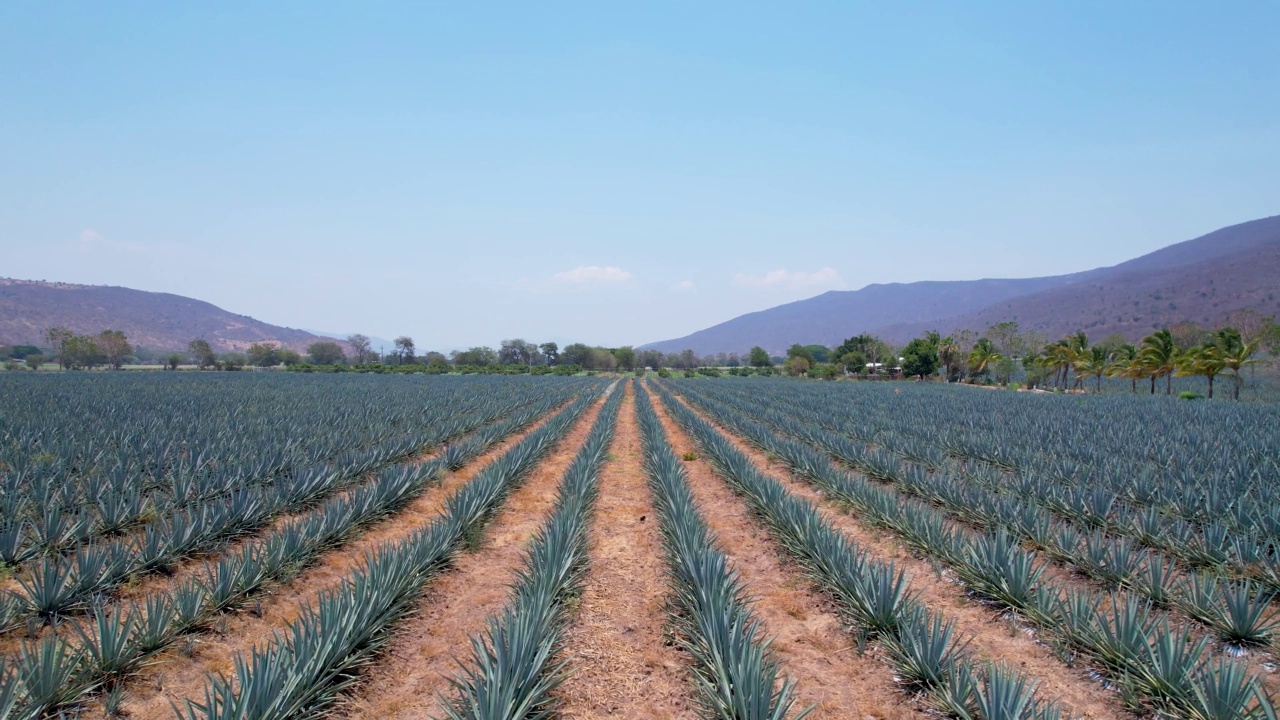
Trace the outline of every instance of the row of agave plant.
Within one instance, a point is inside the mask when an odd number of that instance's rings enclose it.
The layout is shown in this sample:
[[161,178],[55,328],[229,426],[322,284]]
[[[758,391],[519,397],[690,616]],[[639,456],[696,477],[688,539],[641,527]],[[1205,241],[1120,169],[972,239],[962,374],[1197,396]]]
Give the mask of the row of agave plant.
[[[902,459],[940,472],[951,472],[987,490],[985,503],[1034,504],[1087,530],[1100,529],[1109,534],[1130,538],[1139,544],[1164,553],[1213,576],[1226,576],[1261,582],[1272,591],[1280,591],[1280,553],[1275,542],[1264,538],[1277,536],[1280,528],[1266,529],[1272,521],[1280,521],[1280,514],[1256,514],[1250,519],[1239,515],[1229,522],[1215,521],[1200,525],[1161,510],[1155,494],[1166,492],[1160,483],[1148,478],[1145,485],[1136,485],[1125,494],[1126,500],[1106,489],[1077,478],[1019,473],[1011,477],[988,460],[980,464],[952,460],[945,452],[917,439],[877,434],[874,450],[861,443],[844,443],[838,450],[846,460],[874,475],[878,471],[893,479]],[[775,405],[757,406],[772,425],[787,426],[797,420],[848,437],[857,437],[864,431],[855,420],[825,411],[789,406],[783,411]],[[1215,487],[1205,497],[1213,497],[1211,504],[1219,509],[1218,518],[1230,518],[1246,506],[1230,504],[1231,488]],[[753,399],[739,392],[721,396],[736,403],[759,403],[759,394]]]
[[[1227,531],[1238,536],[1256,538],[1275,563],[1274,548],[1280,544],[1280,461],[1271,450],[1280,440],[1272,409],[1265,405],[1225,407],[1116,398],[1092,398],[1087,402],[1061,397],[1038,397],[1001,393],[956,393],[945,387],[911,386],[904,388],[832,386],[785,387],[766,380],[749,391],[787,399],[787,408],[822,416],[824,424],[866,442],[920,455],[944,454],[979,460],[1052,483],[1101,490],[1118,499],[1114,512],[1158,510],[1173,534]],[[832,409],[858,407],[856,415]],[[1007,419],[1016,411],[1018,419],[1016,429]],[[740,386],[729,391],[749,392]]]
[[587,532],[598,491],[598,473],[607,458],[623,393],[615,390],[606,402],[585,442],[563,476],[551,514],[536,533],[527,550],[509,602],[499,615],[489,618],[485,631],[471,638],[471,656],[463,662],[463,673],[451,682],[457,696],[445,704],[445,712],[452,720],[521,720],[549,715],[555,708],[552,694],[567,675],[569,665],[560,657],[563,634],[570,611],[569,599],[580,591],[587,560]]
[[[358,461],[362,453],[415,444],[419,428],[433,426],[489,404],[457,387],[439,386],[415,393],[416,404],[393,403],[386,407],[386,415],[350,411],[338,416],[320,404],[342,399],[336,391],[327,399],[313,390],[298,393],[287,405],[268,408],[279,415],[265,424],[249,410],[236,410],[221,418],[204,407],[198,417],[179,416],[177,428],[157,427],[148,419],[182,403],[182,397],[155,398],[162,406],[141,406],[134,397],[120,398],[111,393],[113,382],[105,382],[106,388],[84,388],[86,396],[113,398],[111,433],[94,432],[99,426],[78,421],[59,427],[67,408],[53,406],[33,419],[23,415],[23,403],[7,404],[2,417],[8,441],[0,451],[11,462],[21,463],[34,455],[43,461],[16,466],[0,460],[0,561],[14,566],[33,556],[66,551],[92,539],[120,534],[147,520],[248,489],[290,474],[305,474],[316,468]],[[257,408],[257,385],[234,388],[222,402],[239,399],[247,408]],[[514,385],[493,399],[501,403],[537,397],[540,390]],[[140,380],[132,390],[150,400],[155,388]]]
[[[484,428],[447,448],[439,456],[421,464],[387,468],[350,493],[333,498],[238,551],[206,563],[203,573],[124,607],[98,608],[89,622],[69,622],[71,631],[48,634],[38,642],[26,643],[17,657],[6,659],[0,675],[11,692],[6,705],[0,702],[0,718],[41,718],[80,704],[95,693],[104,695],[104,706],[109,709],[118,703],[129,675],[185,636],[210,628],[219,614],[243,604],[272,585],[288,581],[322,555],[357,536],[362,529],[384,519],[423,493],[447,469],[456,469],[502,439],[540,418],[537,414],[521,413]],[[556,417],[575,417],[594,399],[590,392]]]
[[[784,720],[796,702],[794,681],[783,679],[780,664],[769,648],[770,641],[764,637],[761,623],[751,608],[745,583],[720,549],[694,501],[684,469],[671,448],[646,392],[638,388],[636,407],[644,444],[644,462],[665,546],[677,639],[692,658],[704,717],[726,720]],[[803,717],[809,710],[796,713],[795,718]]]
[[[931,472],[883,449],[869,449],[842,436],[825,431],[802,418],[737,398],[721,400],[689,387],[689,393],[719,417],[732,417],[736,423],[753,416],[762,420],[775,432],[800,438],[875,479],[893,484],[905,493],[927,501],[968,524],[985,530],[1009,532],[1054,559],[1064,563],[1113,590],[1139,593],[1159,608],[1175,609],[1211,629],[1232,653],[1243,653],[1245,646],[1266,646],[1272,641],[1276,625],[1272,604],[1276,592],[1249,579],[1230,581],[1211,571],[1182,572],[1171,559],[1158,552],[1147,551],[1123,536],[1114,537],[1104,525],[1089,522],[1111,498],[1100,492],[1075,496],[1071,503],[1058,506],[1028,501],[1035,493],[1022,482],[1006,486],[995,473],[964,471],[957,476],[943,472]],[[767,436],[768,431],[747,421],[742,430],[755,438]]]
[[1274,717],[1275,709],[1256,676],[1249,675],[1244,664],[1221,656],[1215,661],[1207,638],[1159,613],[1147,599],[1056,584],[1044,577],[1045,563],[1004,530],[973,532],[949,523],[944,513],[929,504],[835,467],[827,454],[806,443],[784,438],[738,409],[714,404],[682,384],[679,389],[718,421],[778,459],[801,478],[812,483],[827,496],[853,507],[866,522],[894,531],[909,546],[952,567],[961,581],[980,597],[1017,613],[1054,641],[1065,661],[1077,652],[1098,663],[1104,675],[1121,690],[1124,700],[1135,709],[1153,711],[1161,717],[1218,720]]
[[813,504],[788,492],[782,484],[762,472],[719,431],[659,386],[669,413],[694,438],[720,474],[766,522],[781,546],[799,561],[814,579],[836,602],[856,628],[860,643],[879,641],[886,648],[905,687],[924,693],[946,715],[967,720],[1055,720],[1063,716],[1061,706],[1036,696],[1037,684],[1014,667],[976,660],[967,640],[957,633],[953,622],[927,608],[909,588],[904,571],[892,562],[879,562],[828,522]]
[[[0,595],[0,628],[20,625],[22,619],[53,624],[66,615],[98,604],[105,593],[143,573],[169,570],[176,562],[258,529],[281,514],[318,501],[364,476],[370,471],[465,433],[513,410],[510,406],[496,405],[483,411],[455,418],[418,432],[411,443],[402,442],[362,454],[358,463],[335,467],[315,468],[158,518],[134,535],[82,546],[69,556],[49,555],[32,564],[17,576],[23,592]],[[531,404],[527,403],[517,413],[523,423],[540,415],[563,400],[558,393]]]
[[270,642],[236,658],[232,673],[211,675],[202,700],[189,700],[179,716],[189,719],[230,720],[299,720],[322,717],[358,678],[358,670],[372,660],[387,643],[397,623],[411,613],[419,595],[471,535],[479,531],[526,474],[563,436],[599,394],[593,393],[572,404],[518,442],[447,499],[443,511],[405,540],[384,545],[369,555],[337,589],[326,592]]
[[[458,396],[452,388],[432,394],[433,402],[416,412],[414,419],[389,417],[381,437],[370,438],[365,423],[323,430],[325,442],[313,442],[306,448],[300,440],[266,460],[255,454],[229,461],[207,454],[164,477],[168,484],[161,488],[149,487],[145,478],[123,471],[124,462],[109,472],[88,475],[81,482],[68,482],[66,477],[20,472],[6,474],[0,483],[0,504],[6,512],[0,522],[0,561],[15,567],[30,558],[71,551],[78,545],[99,538],[120,536],[128,531],[136,534],[148,524],[247,492],[262,492],[264,487],[292,477],[324,473],[359,472],[362,467],[389,461],[434,440],[452,424],[464,422],[476,415],[493,417],[546,396],[548,391],[567,398],[571,387],[549,388],[513,387],[485,398]],[[298,429],[304,439],[310,428]],[[74,493],[77,503],[67,500]]]

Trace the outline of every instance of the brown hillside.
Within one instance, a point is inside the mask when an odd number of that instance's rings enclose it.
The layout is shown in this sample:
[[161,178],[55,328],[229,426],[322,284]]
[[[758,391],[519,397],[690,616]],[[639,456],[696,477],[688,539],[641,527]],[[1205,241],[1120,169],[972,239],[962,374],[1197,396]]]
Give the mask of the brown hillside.
[[1065,287],[1048,290],[998,303],[975,313],[944,319],[927,328],[918,324],[886,329],[885,335],[897,338],[912,337],[930,328],[946,332],[963,329],[982,330],[1000,321],[1015,320],[1023,330],[1036,330],[1053,339],[1080,330],[1098,338],[1118,332],[1135,341],[1155,330],[1187,319],[1209,327],[1221,323],[1236,309],[1253,309],[1264,315],[1280,316],[1280,241],[1256,247],[1227,258],[1153,271],[1133,271]]
[[135,346],[158,350],[183,350],[191,339],[204,338],[219,352],[243,350],[255,342],[270,342],[303,352],[310,343],[330,340],[305,331],[276,326],[223,310],[209,303],[172,294],[148,292],[119,287],[66,284],[0,278],[0,344],[44,344],[45,329],[61,326],[80,334],[96,334],[106,329],[122,330]]

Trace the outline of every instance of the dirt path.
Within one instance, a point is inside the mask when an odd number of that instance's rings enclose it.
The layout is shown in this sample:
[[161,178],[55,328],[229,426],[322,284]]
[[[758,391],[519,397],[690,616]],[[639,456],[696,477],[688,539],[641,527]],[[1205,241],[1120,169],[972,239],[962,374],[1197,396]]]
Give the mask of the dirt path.
[[685,404],[711,423],[758,467],[783,484],[787,490],[816,504],[825,519],[851,539],[860,544],[871,556],[885,561],[892,560],[905,569],[911,586],[927,606],[955,620],[960,635],[973,637],[973,648],[980,657],[1009,663],[1039,682],[1042,696],[1061,701],[1068,715],[1088,719],[1133,718],[1122,706],[1119,696],[1088,677],[1086,669],[1069,667],[1017,625],[1001,618],[1004,614],[969,597],[957,583],[941,578],[930,561],[918,558],[884,532],[861,524],[853,517],[839,510],[809,485],[697,409]]
[[666,641],[666,571],[663,546],[642,461],[642,443],[635,413],[634,390],[629,388],[623,402],[609,460],[602,472],[595,516],[589,531],[589,566],[579,605],[566,634],[563,656],[570,660],[570,676],[555,694],[561,703],[559,716],[567,719],[608,717],[632,719],[682,720],[696,718],[688,657]]
[[208,672],[231,672],[235,655],[270,641],[273,633],[281,630],[322,592],[341,583],[358,564],[363,556],[381,544],[405,538],[440,512],[449,496],[505,451],[544,424],[554,412],[546,417],[500,442],[456,472],[450,472],[400,512],[368,529],[353,541],[327,554],[287,585],[265,595],[242,612],[223,617],[213,633],[193,637],[157,657],[155,665],[142,672],[137,680],[130,684],[124,710],[133,718],[170,720],[174,717],[170,702],[182,705],[186,698],[201,699]]
[[[869,655],[859,656],[834,604],[788,559],[781,557],[767,531],[751,514],[744,501],[733,494],[704,458],[685,464],[692,492],[698,505],[732,564],[739,569],[755,599],[754,609],[763,622],[766,636],[775,637],[773,649],[783,664],[782,671],[797,682],[798,708],[816,706],[808,718],[819,720],[842,718],[889,720],[927,717],[923,710],[896,687],[890,666]],[[651,392],[654,406],[677,455],[699,451],[695,442],[670,418],[660,396]]]
[[471,647],[470,636],[483,630],[488,617],[501,611],[511,597],[511,587],[529,541],[553,509],[560,480],[585,441],[604,403],[601,399],[577,421],[563,440],[531,471],[522,486],[512,494],[488,526],[478,548],[460,555],[449,570],[433,581],[429,590],[419,604],[417,614],[402,624],[386,655],[370,668],[357,691],[339,714],[344,717],[382,720],[442,717],[441,697],[450,691],[449,679],[459,672],[457,660],[467,659]]

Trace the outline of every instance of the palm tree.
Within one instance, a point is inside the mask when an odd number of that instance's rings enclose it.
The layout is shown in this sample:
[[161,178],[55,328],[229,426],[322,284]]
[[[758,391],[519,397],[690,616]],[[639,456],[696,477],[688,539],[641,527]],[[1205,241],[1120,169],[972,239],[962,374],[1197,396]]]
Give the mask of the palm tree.
[[1191,348],[1179,358],[1178,373],[1186,375],[1205,375],[1208,382],[1208,397],[1213,398],[1214,379],[1217,374],[1221,373],[1225,366],[1225,360],[1221,349],[1212,341]]
[[1136,380],[1145,376],[1145,368],[1142,364],[1138,349],[1134,345],[1124,344],[1115,349],[1111,356],[1112,362],[1107,368],[1106,372],[1109,377],[1124,377],[1131,380],[1131,392],[1136,393]]
[[1247,342],[1242,337],[1240,332],[1234,328],[1227,327],[1217,331],[1215,338],[1217,346],[1221,349],[1223,366],[1232,372],[1233,390],[1232,396],[1234,400],[1239,400],[1239,393],[1244,381],[1242,370],[1244,366],[1256,363],[1257,359],[1252,357],[1258,346],[1258,341]]
[[1055,382],[1061,389],[1066,390],[1070,371],[1077,357],[1071,338],[1067,338],[1046,346],[1044,353],[1047,364],[1055,369]]
[[960,347],[952,336],[949,336],[940,340],[938,347],[939,361],[945,366],[948,382],[954,377],[954,370],[962,361],[962,352]]
[[1096,345],[1087,349],[1087,351],[1079,354],[1074,364],[1078,379],[1082,379],[1086,376],[1091,375],[1095,377],[1095,392],[1100,393],[1100,382],[1101,378],[1108,368],[1106,348]]
[[975,376],[983,375],[988,369],[990,365],[1002,357],[995,350],[993,343],[987,338],[983,337],[978,340],[970,354],[969,360],[970,372]]
[[1166,395],[1171,394],[1172,374],[1176,367],[1178,355],[1178,350],[1169,330],[1162,329],[1144,338],[1141,345],[1140,356],[1145,367],[1151,374],[1151,394],[1155,394],[1155,383],[1157,377],[1167,376]]
[[[1075,367],[1076,363],[1087,356],[1090,351],[1090,347],[1087,335],[1084,331],[1078,331],[1074,334],[1066,337],[1066,345],[1068,349],[1069,363],[1069,368]],[[1074,386],[1078,389],[1082,388],[1084,379],[1084,374],[1077,371]]]

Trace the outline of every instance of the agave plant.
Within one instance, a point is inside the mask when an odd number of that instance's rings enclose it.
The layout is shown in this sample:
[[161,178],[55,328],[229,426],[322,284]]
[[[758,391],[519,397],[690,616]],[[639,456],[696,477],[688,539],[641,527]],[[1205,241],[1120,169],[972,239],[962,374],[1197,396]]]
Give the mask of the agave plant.
[[899,673],[906,684],[926,690],[933,690],[945,687],[957,671],[957,667],[968,660],[970,640],[961,640],[957,635],[953,621],[935,613],[931,613],[921,606],[917,606],[903,615],[897,632],[888,643]]
[[1220,659],[1216,663],[1201,670],[1196,675],[1193,686],[1194,698],[1182,708],[1189,720],[1274,720],[1277,716],[1277,711],[1255,676],[1250,676],[1241,664]]

